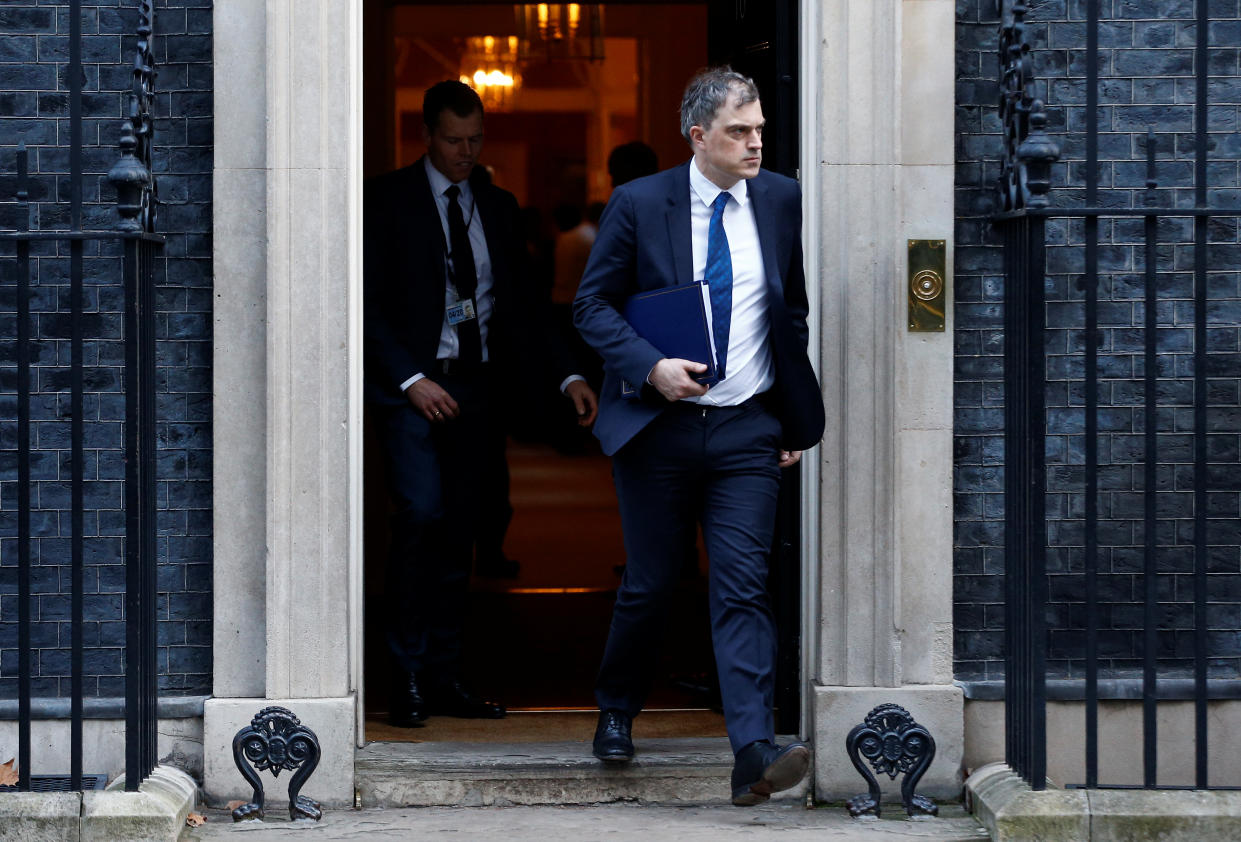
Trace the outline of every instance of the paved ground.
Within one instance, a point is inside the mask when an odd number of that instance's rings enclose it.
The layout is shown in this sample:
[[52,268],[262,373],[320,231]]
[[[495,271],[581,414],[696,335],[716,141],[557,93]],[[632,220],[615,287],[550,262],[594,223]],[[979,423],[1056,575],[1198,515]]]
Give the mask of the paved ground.
[[233,839],[239,842],[260,842],[305,839],[311,842],[364,839],[385,840],[439,839],[550,842],[638,839],[642,842],[751,839],[771,838],[784,842],[819,842],[823,840],[974,840],[987,840],[987,833],[957,805],[944,805],[939,818],[906,819],[899,806],[888,808],[884,819],[852,820],[840,805],[809,810],[788,804],[741,809],[725,805],[679,807],[615,804],[583,807],[440,807],[330,811],[320,823],[290,823],[280,814],[263,821],[233,824],[227,811],[206,811],[207,824],[183,833],[182,842]]

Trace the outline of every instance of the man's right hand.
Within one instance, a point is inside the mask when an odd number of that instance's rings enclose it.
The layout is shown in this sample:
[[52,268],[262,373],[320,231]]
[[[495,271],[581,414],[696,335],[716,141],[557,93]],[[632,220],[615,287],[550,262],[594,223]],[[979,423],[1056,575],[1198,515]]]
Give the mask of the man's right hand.
[[709,388],[693,379],[693,375],[701,375],[707,371],[707,365],[679,358],[664,358],[655,364],[649,375],[649,382],[669,401],[676,401],[684,398],[705,395]]
[[411,404],[429,420],[434,423],[444,422],[459,416],[459,407],[455,400],[440,386],[429,378],[423,377],[408,387],[405,392]]

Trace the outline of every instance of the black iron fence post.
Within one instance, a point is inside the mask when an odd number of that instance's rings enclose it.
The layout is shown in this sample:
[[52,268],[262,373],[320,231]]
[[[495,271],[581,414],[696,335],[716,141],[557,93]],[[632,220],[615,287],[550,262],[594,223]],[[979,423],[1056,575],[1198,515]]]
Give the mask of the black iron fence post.
[[[1085,452],[1084,551],[1086,616],[1085,621],[1086,672],[1085,751],[1086,780],[1092,785],[1098,782],[1098,668],[1099,634],[1098,598],[1099,588],[1098,501],[1098,274],[1099,216],[1087,215],[1084,220],[1085,274],[1085,336],[1085,393],[1084,448]],[[1086,205],[1097,205],[1098,189],[1098,29],[1099,3],[1087,1]]]
[[70,732],[68,788],[79,791],[83,785],[83,715],[85,642],[83,633],[85,508],[84,343],[86,339],[84,261],[86,244],[119,240],[123,243],[125,444],[125,506],[124,557],[126,568],[125,619],[126,789],[134,791],[157,763],[156,552],[155,253],[164,240],[155,231],[156,192],[152,164],[153,127],[151,101],[155,72],[151,45],[153,0],[138,0],[139,27],[128,113],[120,143],[121,158],[107,176],[117,190],[117,230],[83,230],[83,182],[81,0],[71,0],[67,79],[69,91],[69,230],[29,230],[29,154],[23,145],[17,152],[17,199],[22,211],[17,231],[0,232],[0,239],[14,241],[16,256],[17,464],[18,790],[31,790],[31,742],[33,651],[32,645],[31,478],[31,243],[37,239],[58,248],[67,243],[69,256],[70,341],[69,384],[70,416]]
[[995,223],[1004,240],[1005,400],[1005,641],[1006,759],[1038,791],[1046,786],[1046,622],[1046,547],[1047,541],[1045,443],[1046,418],[1045,317],[1045,221],[1034,212],[1047,207],[1051,167],[1060,153],[1046,133],[1046,113],[1028,89],[1032,75],[1026,31],[1027,5],[1021,0],[1001,4],[1003,19],[1000,36],[1000,112],[1005,130],[999,193],[1003,212]]
[[[30,330],[30,242],[24,238],[16,241],[17,269],[17,370],[18,526],[18,659],[19,789],[28,790],[30,786],[31,740],[31,569],[30,495],[31,491],[30,453],[31,446],[30,427],[31,355]],[[23,144],[17,152],[18,183],[17,198],[21,207],[19,232],[27,232],[29,227],[29,194],[28,151]]]
[[1045,512],[1045,411],[1043,355],[1043,291],[1044,232],[1043,219],[1026,217],[1005,222],[1005,411],[1006,519],[1005,552],[1006,628],[1006,714],[1007,756],[1011,765],[1037,790],[1045,787],[1045,626],[1043,615],[1045,580],[1046,517]]
[[[1208,788],[1207,659],[1207,615],[1206,610],[1208,583],[1207,522],[1207,341],[1207,236],[1210,217],[1201,213],[1194,218],[1194,434],[1193,477],[1194,521],[1193,534],[1194,551],[1193,588],[1195,719],[1195,786]],[[1208,149],[1208,101],[1209,23],[1208,0],[1196,0],[1195,84],[1195,208],[1205,212],[1208,207],[1207,161]]]
[[[1026,89],[1033,81],[1026,31],[1027,4],[1021,0],[998,0],[1004,18],[1000,32],[1000,111],[1004,134],[998,213],[991,220],[1003,240],[1005,323],[1005,637],[1006,759],[1037,790],[1046,784],[1046,685],[1048,582],[1046,558],[1049,536],[1046,503],[1047,368],[1045,220],[1082,221],[1082,307],[1082,509],[1066,519],[1080,521],[1084,592],[1081,604],[1086,787],[1128,787],[1099,782],[1100,627],[1111,630],[1111,658],[1122,661],[1132,698],[1142,700],[1142,788],[1159,788],[1158,704],[1169,697],[1194,699],[1194,788],[1208,789],[1208,527],[1208,421],[1211,356],[1208,346],[1208,232],[1212,217],[1241,217],[1241,207],[1210,207],[1208,187],[1209,1],[1195,1],[1194,204],[1163,200],[1156,177],[1158,146],[1153,130],[1145,134],[1146,199],[1124,201],[1114,193],[1100,201],[1100,2],[1084,2],[1086,22],[1083,206],[1057,208],[1048,201],[1050,167],[1058,152],[1046,133],[1042,106]],[[1133,366],[1126,373],[1106,375],[1115,383],[1141,383],[1141,410],[1134,399],[1111,404],[1132,412],[1131,427],[1120,428],[1141,443],[1140,471],[1141,513],[1131,518],[1142,538],[1120,538],[1115,547],[1135,545],[1142,561],[1127,596],[1111,597],[1115,605],[1132,601],[1133,639],[1118,643],[1116,621],[1101,598],[1101,578],[1115,578],[1115,555],[1100,553],[1100,395],[1112,386],[1100,377],[1100,219],[1107,219],[1113,246],[1119,221],[1141,222],[1141,238],[1130,246],[1143,309],[1140,348],[1103,351]],[[1161,277],[1182,267],[1175,253],[1160,266],[1161,222],[1178,218],[1193,220],[1192,373],[1183,372],[1186,353],[1174,358],[1161,343],[1161,311],[1176,295],[1161,297]],[[1192,542],[1193,682],[1171,682],[1159,676],[1169,647],[1159,599],[1167,586],[1180,587],[1162,562],[1171,544]],[[1173,494],[1160,499],[1161,472],[1167,470],[1177,492],[1176,457],[1160,462],[1164,433],[1182,435],[1176,397],[1161,398],[1169,382],[1192,377],[1192,510],[1169,539],[1158,531],[1172,517]],[[1109,518],[1116,519],[1114,495],[1105,490]],[[1178,308],[1166,336],[1171,339],[1182,320]],[[1074,245],[1074,226],[1065,224],[1065,243]],[[1116,444],[1108,442],[1109,466],[1116,464]],[[1122,274],[1113,255],[1111,285]],[[1180,538],[1192,516],[1192,538]],[[1076,407],[1070,391],[1065,408]],[[1113,301],[1130,299],[1123,290]]]
[[127,643],[126,686],[126,790],[135,791],[157,763],[156,560],[156,486],[154,288],[153,242],[145,236],[154,232],[156,194],[152,168],[153,124],[149,110],[155,72],[150,43],[153,27],[152,0],[140,0],[140,15],[128,114],[119,144],[121,157],[107,175],[117,192],[118,229],[133,235],[124,242],[125,322],[125,363],[126,469],[126,637]]

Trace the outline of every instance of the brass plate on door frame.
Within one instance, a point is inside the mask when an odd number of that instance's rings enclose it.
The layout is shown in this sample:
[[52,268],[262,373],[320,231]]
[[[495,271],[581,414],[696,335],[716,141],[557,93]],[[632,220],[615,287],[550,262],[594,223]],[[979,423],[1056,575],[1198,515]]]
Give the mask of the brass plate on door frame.
[[908,330],[918,332],[945,332],[946,284],[946,240],[913,240],[908,242],[908,269],[907,288],[908,310]]

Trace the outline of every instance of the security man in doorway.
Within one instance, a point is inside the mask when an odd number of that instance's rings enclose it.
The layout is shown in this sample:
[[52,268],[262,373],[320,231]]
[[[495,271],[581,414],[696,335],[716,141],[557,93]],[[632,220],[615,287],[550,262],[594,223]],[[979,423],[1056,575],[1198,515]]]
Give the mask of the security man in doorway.
[[533,291],[526,275],[523,230],[515,196],[481,179],[470,180],[483,144],[483,105],[474,90],[459,81],[444,81],[427,89],[422,107],[427,154],[412,165],[367,181],[364,193],[365,380],[368,399],[376,406],[393,507],[392,544],[387,566],[385,633],[395,672],[390,714],[392,724],[412,728],[433,714],[487,719],[504,717],[504,705],[475,696],[462,681],[462,636],[467,614],[468,583],[479,514],[495,506],[481,496],[501,486],[490,478],[505,467],[504,414],[521,408],[502,403],[502,384],[535,386],[539,378],[551,378],[571,400],[581,424],[590,425],[596,414],[596,396],[583,379],[573,373],[569,355],[550,338],[547,303]]

